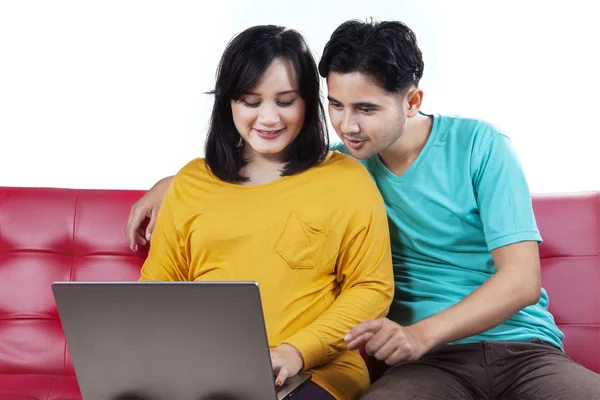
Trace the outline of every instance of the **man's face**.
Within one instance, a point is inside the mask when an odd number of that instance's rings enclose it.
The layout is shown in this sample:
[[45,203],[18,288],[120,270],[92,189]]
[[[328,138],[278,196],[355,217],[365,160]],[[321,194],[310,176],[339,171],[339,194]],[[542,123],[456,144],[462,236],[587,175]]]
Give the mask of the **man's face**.
[[327,78],[329,104],[328,109],[331,122],[338,135],[353,156],[360,159],[366,159],[385,150],[395,142],[402,134],[406,125],[408,107],[405,100],[405,95],[397,93],[388,93],[367,75],[357,72],[342,74],[331,72]]

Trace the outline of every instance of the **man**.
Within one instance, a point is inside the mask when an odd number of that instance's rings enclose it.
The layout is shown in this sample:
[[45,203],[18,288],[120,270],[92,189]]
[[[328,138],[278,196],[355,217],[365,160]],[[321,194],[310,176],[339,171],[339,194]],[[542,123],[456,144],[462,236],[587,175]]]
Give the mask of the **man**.
[[[418,87],[424,66],[414,33],[402,23],[393,21],[374,23],[348,21],[336,29],[326,46],[319,67],[320,74],[327,79],[330,120],[343,143],[334,145],[333,149],[348,153],[362,161],[378,185],[386,204],[390,226],[396,286],[395,298],[388,318],[361,323],[345,336],[349,349],[365,345],[368,353],[392,366],[364,395],[363,399],[487,399],[600,399],[600,376],[571,361],[562,351],[562,334],[547,309],[548,297],[541,285],[538,245],[541,241],[533,213],[529,189],[520,164],[508,138],[488,123],[479,120],[424,114],[420,110],[424,92]],[[150,216],[149,235],[159,205],[171,179],[161,181],[133,207],[127,229],[128,240],[133,249],[146,242],[139,228],[145,218]]]

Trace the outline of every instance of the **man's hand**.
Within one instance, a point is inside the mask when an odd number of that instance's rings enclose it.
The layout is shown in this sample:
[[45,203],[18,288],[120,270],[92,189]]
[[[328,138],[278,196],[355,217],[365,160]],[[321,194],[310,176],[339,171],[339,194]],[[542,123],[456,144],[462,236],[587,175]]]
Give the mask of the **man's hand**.
[[[132,206],[125,231],[128,244],[131,250],[135,252],[138,248],[138,244],[144,246],[148,243],[155,225],[157,215],[165,195],[169,187],[173,177],[167,177],[159,181],[141,198]],[[149,219],[149,221],[144,230],[144,222]]]
[[383,318],[375,320],[367,321],[358,325],[349,332],[344,338],[348,343],[348,348],[352,350],[357,349],[365,344],[366,353],[390,365],[394,365],[406,361],[416,361],[430,349],[426,344],[425,340],[420,333],[412,327],[404,327],[386,318]]
[[273,370],[277,377],[275,381],[277,386],[282,386],[285,380],[298,374],[303,369],[304,363],[301,353],[293,346],[286,343],[284,343],[279,346],[270,350]]

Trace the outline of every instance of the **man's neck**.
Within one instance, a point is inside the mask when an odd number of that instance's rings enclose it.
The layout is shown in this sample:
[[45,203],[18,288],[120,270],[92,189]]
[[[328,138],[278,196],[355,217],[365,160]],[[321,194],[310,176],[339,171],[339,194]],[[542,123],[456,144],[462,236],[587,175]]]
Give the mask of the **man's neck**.
[[432,118],[423,114],[419,114],[414,117],[408,119],[406,127],[402,135],[390,146],[379,154],[380,159],[389,170],[397,176],[401,176],[415,161],[425,146],[430,135],[433,122]]

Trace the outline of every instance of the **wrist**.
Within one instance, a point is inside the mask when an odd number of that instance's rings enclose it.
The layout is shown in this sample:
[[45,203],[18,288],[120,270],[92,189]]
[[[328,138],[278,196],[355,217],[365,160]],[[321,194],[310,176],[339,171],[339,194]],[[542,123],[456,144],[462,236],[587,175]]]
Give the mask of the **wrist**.
[[303,370],[304,366],[304,360],[302,355],[300,351],[294,346],[288,343],[282,343],[279,347],[281,351],[288,354],[294,358],[298,364],[297,365],[299,371]]
[[323,343],[319,336],[309,329],[305,328],[285,340],[284,344],[294,347],[299,353],[301,357],[303,366],[303,370],[312,368],[321,365],[326,361],[328,353],[328,349],[327,345]]
[[418,322],[406,328],[412,332],[415,337],[419,338],[424,348],[425,352],[427,352],[433,348],[441,344],[444,344],[443,334],[435,322],[436,321],[429,318]]

